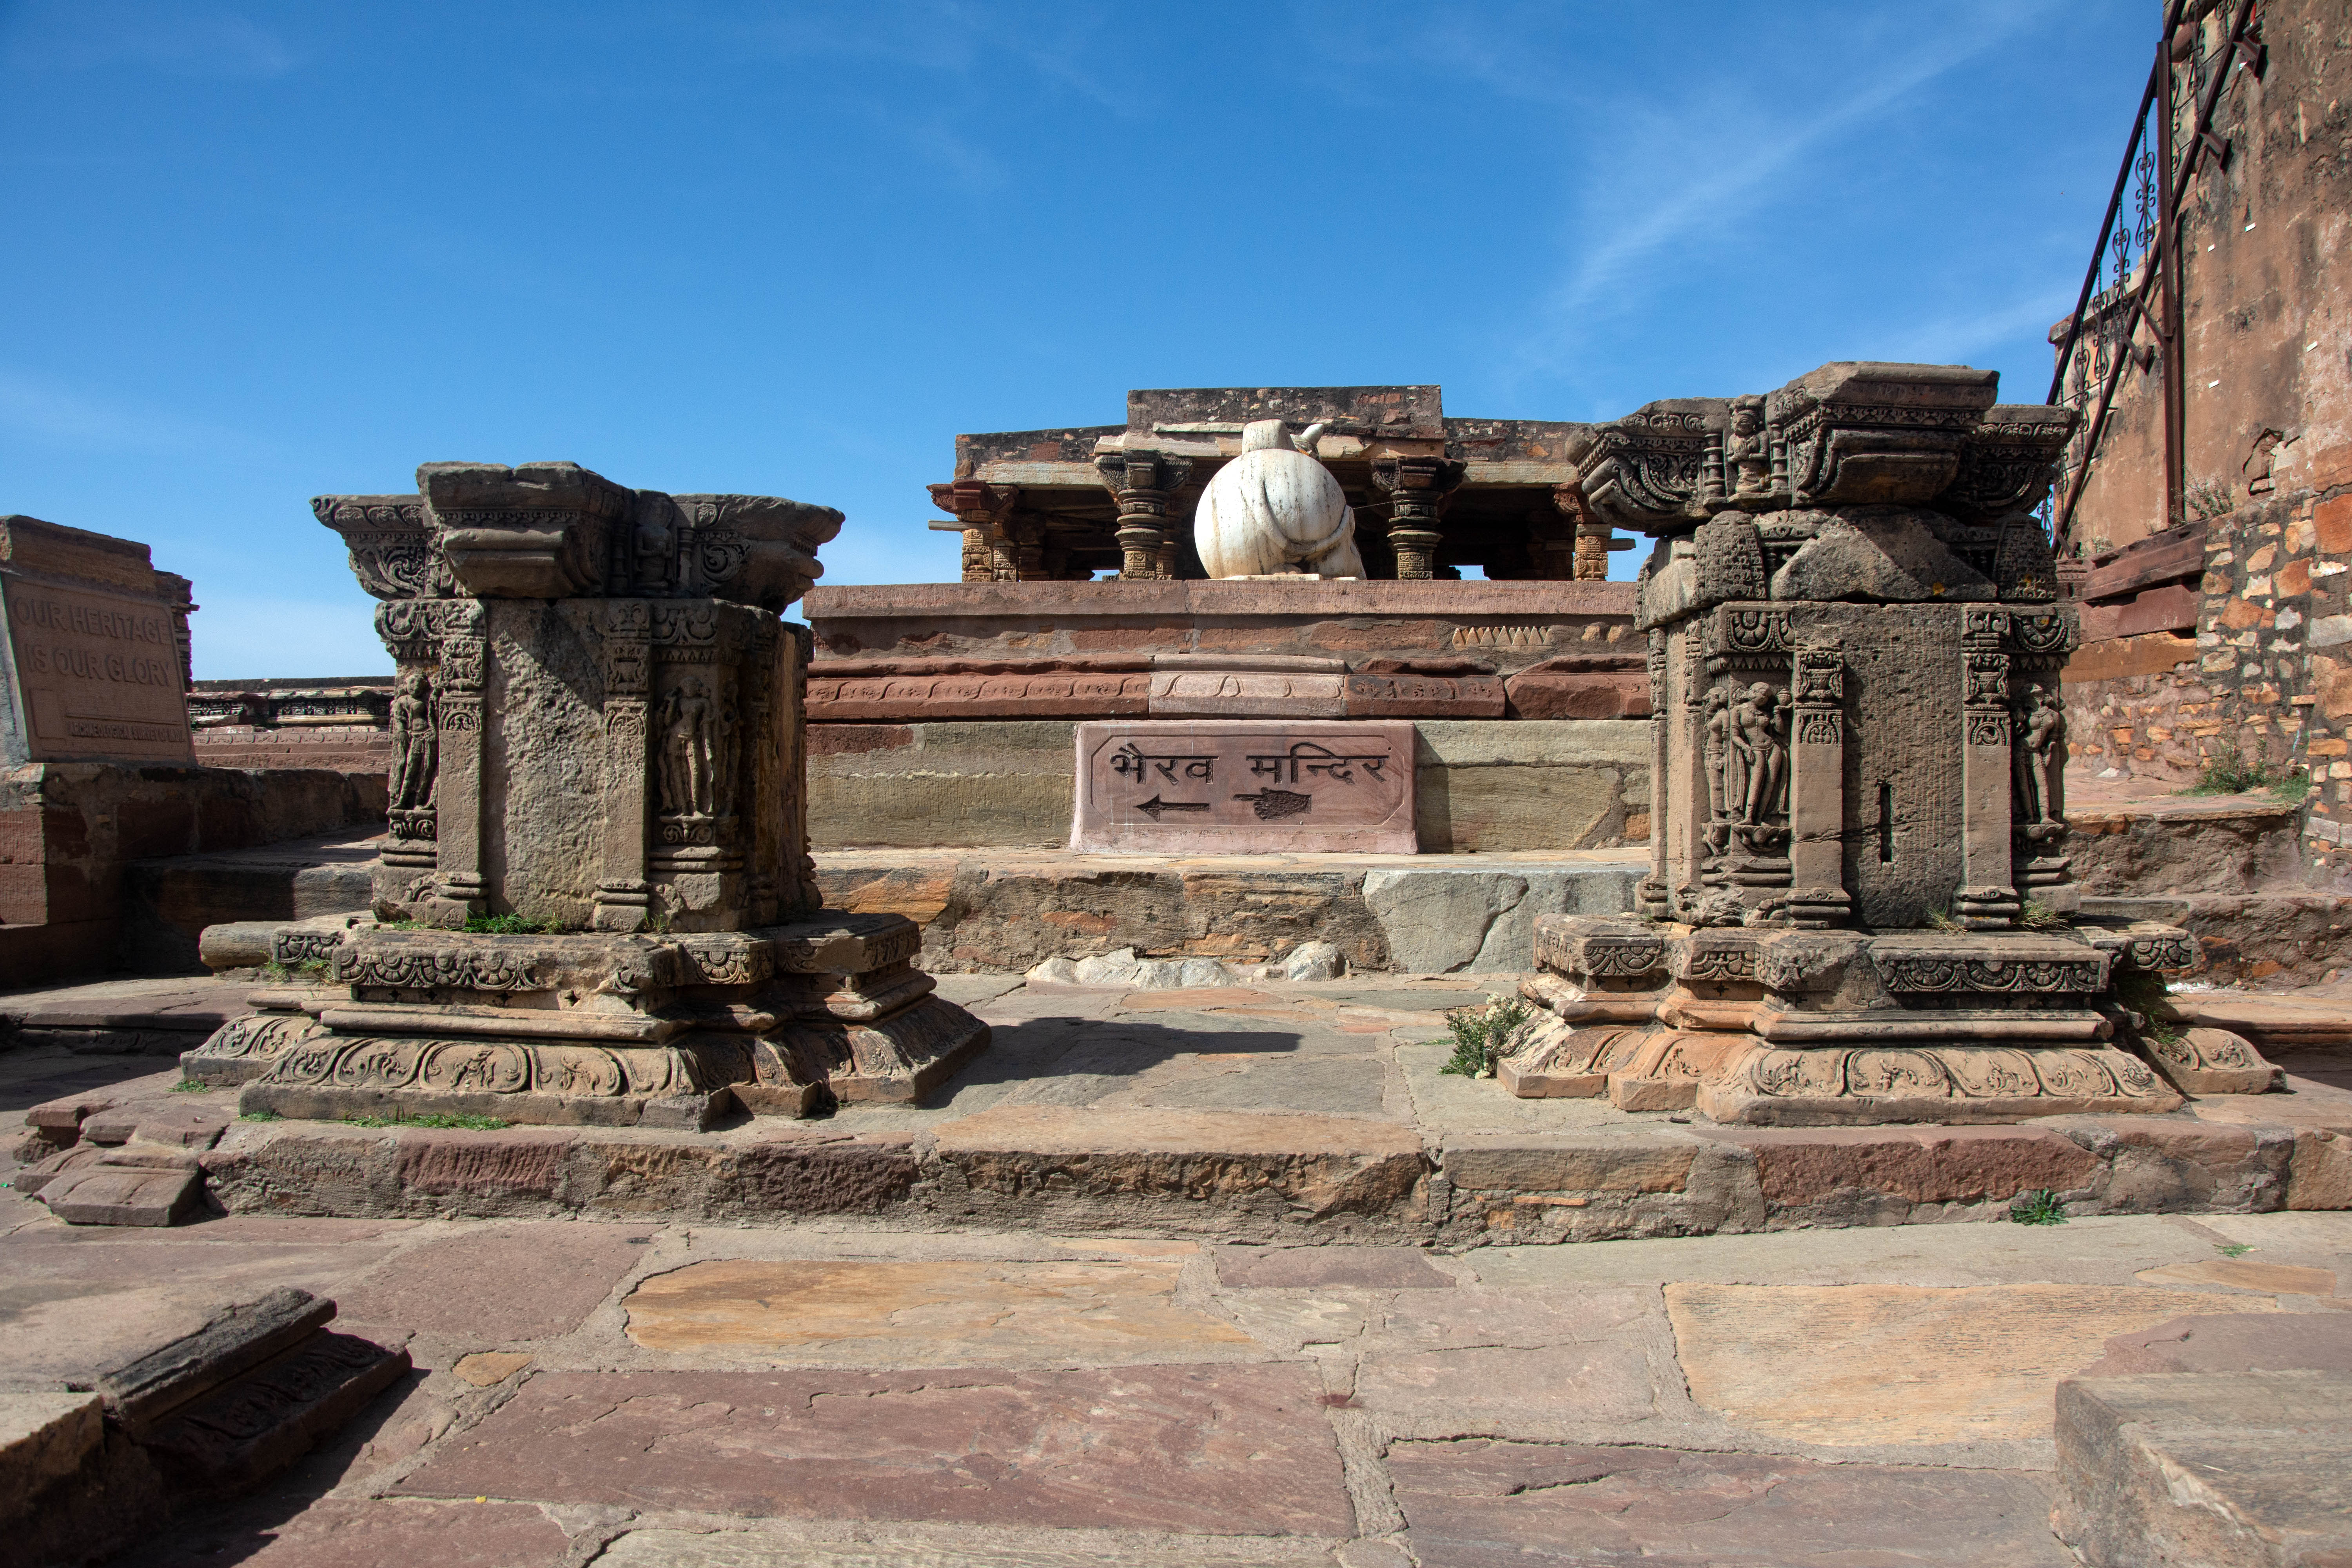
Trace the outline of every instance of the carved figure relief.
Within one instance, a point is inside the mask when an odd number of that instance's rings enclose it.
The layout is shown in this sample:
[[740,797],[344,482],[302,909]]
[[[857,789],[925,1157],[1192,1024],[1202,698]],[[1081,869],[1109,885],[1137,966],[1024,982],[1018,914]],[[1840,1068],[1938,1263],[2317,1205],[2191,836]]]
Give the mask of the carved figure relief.
[[2063,702],[2058,693],[2044,686],[2032,689],[2017,717],[2017,732],[2012,752],[2017,822],[2028,827],[2063,826],[2065,723]]
[[411,810],[431,805],[436,779],[438,742],[430,682],[424,671],[411,670],[402,677],[390,711],[394,756],[391,790],[392,805],[395,809]]
[[1729,794],[1731,781],[1727,766],[1729,752],[1731,695],[1726,688],[1717,687],[1706,692],[1702,707],[1701,735],[1703,766],[1708,795],[1708,821],[1705,835],[1711,853],[1721,854],[1727,846],[1728,826],[1734,814]]
[[1765,427],[1763,397],[1751,395],[1733,399],[1731,430],[1724,448],[1725,465],[1734,480],[1733,502],[1761,499],[1770,492],[1770,458]]
[[1730,746],[1738,781],[1736,810],[1741,821],[1752,826],[1765,824],[1773,816],[1785,816],[1788,773],[1787,719],[1791,701],[1788,690],[1757,681],[1731,710]]
[[717,816],[725,762],[725,727],[723,716],[704,678],[691,675],[664,696],[659,715],[662,739],[659,761],[659,792],[663,814],[677,816]]

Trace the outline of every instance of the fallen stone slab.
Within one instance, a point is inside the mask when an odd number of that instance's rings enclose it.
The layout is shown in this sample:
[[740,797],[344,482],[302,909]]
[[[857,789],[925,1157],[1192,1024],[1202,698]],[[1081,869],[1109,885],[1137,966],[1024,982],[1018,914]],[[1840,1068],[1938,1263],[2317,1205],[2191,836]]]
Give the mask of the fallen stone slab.
[[2200,1563],[2221,1568],[2314,1568],[2352,1560],[2352,1508],[2347,1508],[2347,1476],[2352,1476],[2352,1373],[2300,1370],[2193,1373],[2069,1379],[2055,1393],[2060,1500],[2052,1519],[2054,1531],[2093,1568],[2137,1568],[2155,1563]]
[[133,1434],[144,1433],[164,1415],[241,1373],[305,1342],[335,1316],[336,1303],[286,1286],[252,1301],[225,1306],[201,1328],[100,1375],[94,1384],[111,1418]]
[[0,1390],[0,1524],[21,1517],[31,1509],[37,1495],[54,1482],[74,1474],[96,1453],[103,1436],[100,1398],[89,1393],[35,1390]]
[[10,1184],[15,1191],[26,1197],[37,1195],[50,1183],[82,1167],[96,1163],[108,1151],[95,1144],[77,1144],[55,1152],[25,1165],[15,1173]]
[[37,1104],[25,1111],[25,1125],[40,1130],[60,1143],[71,1143],[79,1138],[80,1129],[89,1119],[111,1109],[121,1097],[103,1090],[69,1095]]
[[42,1185],[38,1197],[57,1218],[77,1225],[163,1227],[174,1224],[194,1204],[203,1186],[202,1173],[196,1169],[128,1167],[100,1162],[59,1173]]
[[169,1479],[184,1488],[236,1490],[248,1489],[298,1459],[409,1369],[409,1353],[348,1334],[314,1331],[296,1346],[174,1410],[148,1431],[142,1445]]

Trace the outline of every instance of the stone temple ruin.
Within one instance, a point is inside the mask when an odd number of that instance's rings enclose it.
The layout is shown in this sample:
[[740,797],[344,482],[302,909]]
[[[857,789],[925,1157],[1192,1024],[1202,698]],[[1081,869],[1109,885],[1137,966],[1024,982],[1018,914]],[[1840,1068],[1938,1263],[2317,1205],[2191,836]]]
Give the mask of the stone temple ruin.
[[2058,674],[2078,634],[2036,515],[2074,416],[2064,408],[1996,405],[1996,375],[1955,366],[1836,363],[1759,398],[1664,400],[1587,432],[1571,451],[1596,514],[1659,541],[1641,575],[1637,626],[1647,635],[1658,825],[1634,919],[1555,917],[1540,924],[1528,996],[1543,1010],[1517,1037],[1500,1076],[1521,1097],[1606,1095],[1626,1110],[1686,1106],[1725,1122],[1979,1121],[2072,1111],[2168,1110],[2180,1098],[2130,1047],[2140,1043],[2184,1089],[2259,1092],[2274,1075],[2241,1040],[2203,1050],[2144,1036],[2129,986],[2193,964],[2190,935],[2167,924],[2086,921],[2063,848],[2064,730]]
[[320,498],[319,518],[343,536],[360,583],[380,599],[376,626],[397,662],[390,832],[375,877],[373,924],[329,921],[279,933],[279,963],[330,962],[335,991],[263,990],[257,1014],[226,1026],[186,1061],[195,1079],[245,1084],[245,1105],[295,1117],[425,1112],[490,1114],[512,1121],[706,1126],[735,1102],[795,1114],[835,1100],[916,1099],[987,1040],[987,1030],[911,967],[919,932],[901,915],[826,916],[805,847],[801,700],[803,647],[779,617],[821,572],[814,551],[841,526],[838,511],[772,498],[630,491],[569,462],[506,467],[438,462],[420,468],[417,495]]

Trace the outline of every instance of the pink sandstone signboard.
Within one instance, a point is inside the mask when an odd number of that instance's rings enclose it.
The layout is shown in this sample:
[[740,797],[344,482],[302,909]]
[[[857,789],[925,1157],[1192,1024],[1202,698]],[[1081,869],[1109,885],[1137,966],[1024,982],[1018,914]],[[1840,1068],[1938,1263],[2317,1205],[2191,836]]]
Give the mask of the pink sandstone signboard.
[[1081,723],[1076,727],[1076,791],[1071,847],[1080,852],[1152,853],[1415,852],[1415,726],[1405,721],[1234,720],[1178,721],[1118,721]]
[[6,762],[100,761],[194,764],[174,606],[142,544],[17,516],[0,520],[0,609],[6,626],[5,689],[0,689],[0,752]]

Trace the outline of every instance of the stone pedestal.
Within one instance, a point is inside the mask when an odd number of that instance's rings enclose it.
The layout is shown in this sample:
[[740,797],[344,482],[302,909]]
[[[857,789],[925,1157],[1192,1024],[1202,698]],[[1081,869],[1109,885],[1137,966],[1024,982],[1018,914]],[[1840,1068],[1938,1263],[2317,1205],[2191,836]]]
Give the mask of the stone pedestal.
[[2001,1120],[2073,1110],[2167,1110],[2189,1093],[2261,1077],[2259,1058],[2173,1040],[2139,1010],[2195,952],[2188,934],[2167,927],[2102,928],[2084,921],[2063,848],[2065,738],[2058,674],[2076,639],[2075,610],[2062,602],[2038,505],[2073,417],[2063,409],[1995,405],[1994,375],[1964,367],[1850,363],[1825,366],[1764,398],[1672,400],[1592,429],[1571,450],[1592,515],[1659,539],[1641,578],[1636,626],[1647,635],[1653,713],[1653,865],[1637,895],[1638,922],[1555,918],[1540,926],[1530,998],[1545,1010],[1523,1031],[1500,1075],[1520,1095],[1606,1093],[1626,1109],[1691,1107],[1719,1121],[1764,1123]]
[[814,552],[839,528],[838,512],[769,498],[630,492],[575,465],[435,465],[420,469],[417,497],[321,497],[315,510],[344,537],[398,667],[392,709],[391,833],[374,885],[376,924],[349,931],[331,946],[332,992],[263,993],[255,1016],[232,1023],[186,1061],[192,1077],[246,1082],[245,1105],[289,1115],[467,1113],[520,1121],[706,1125],[735,1102],[798,1115],[835,1099],[914,1100],[988,1039],[985,1026],[940,999],[911,965],[920,932],[903,917],[828,915],[806,851],[802,646],[777,616],[819,573]]

